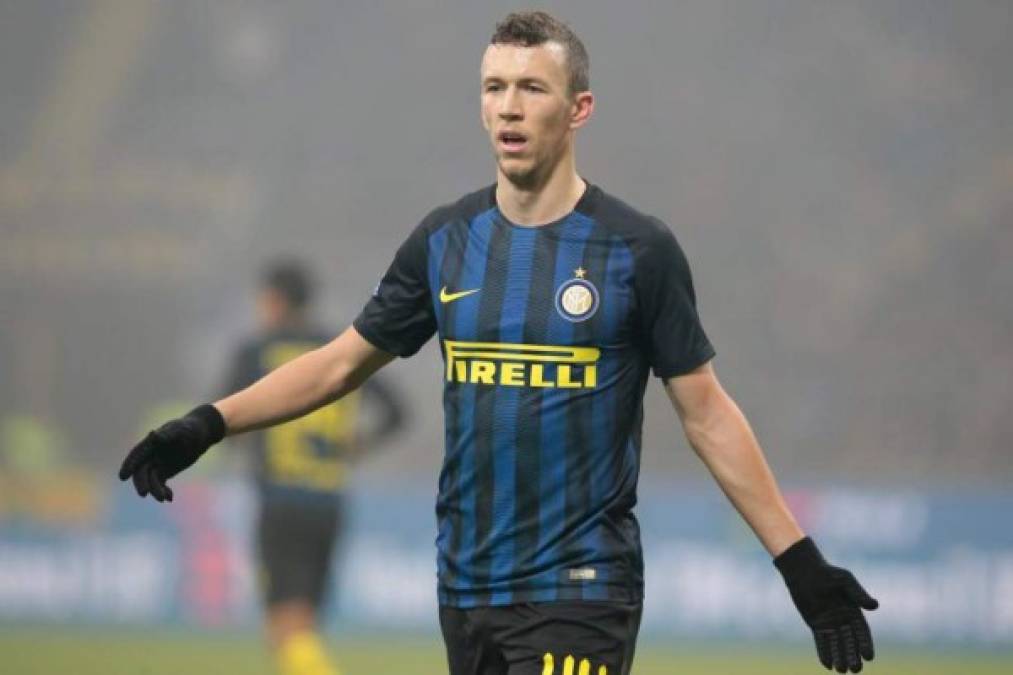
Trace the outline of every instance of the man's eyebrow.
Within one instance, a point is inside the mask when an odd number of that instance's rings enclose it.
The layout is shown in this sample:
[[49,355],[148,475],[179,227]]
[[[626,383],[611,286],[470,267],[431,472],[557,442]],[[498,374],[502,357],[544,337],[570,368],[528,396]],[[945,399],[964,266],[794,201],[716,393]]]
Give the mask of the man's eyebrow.
[[[531,75],[517,77],[515,81],[520,84],[536,83],[547,86],[549,85],[549,81],[540,77]],[[483,84],[492,83],[501,83],[506,82],[508,78],[497,75],[490,75],[485,77],[481,80]]]

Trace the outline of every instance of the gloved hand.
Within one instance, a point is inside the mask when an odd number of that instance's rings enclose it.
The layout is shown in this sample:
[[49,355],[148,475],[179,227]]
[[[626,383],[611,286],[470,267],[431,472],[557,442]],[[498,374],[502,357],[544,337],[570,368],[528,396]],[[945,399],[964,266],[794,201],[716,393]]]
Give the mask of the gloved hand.
[[812,539],[805,537],[794,544],[773,560],[774,564],[783,576],[795,604],[806,624],[812,629],[820,662],[828,669],[834,668],[841,673],[862,671],[863,659],[870,661],[875,657],[871,631],[861,610],[875,610],[879,603],[869,595],[848,570],[830,565],[822,556]]
[[149,434],[128,453],[119,470],[119,479],[124,480],[132,478],[138,496],[145,497],[148,493],[159,502],[172,501],[173,493],[166,481],[193,464],[210,447],[224,438],[226,431],[224,419],[214,405],[206,404],[197,407],[182,417],[168,422]]

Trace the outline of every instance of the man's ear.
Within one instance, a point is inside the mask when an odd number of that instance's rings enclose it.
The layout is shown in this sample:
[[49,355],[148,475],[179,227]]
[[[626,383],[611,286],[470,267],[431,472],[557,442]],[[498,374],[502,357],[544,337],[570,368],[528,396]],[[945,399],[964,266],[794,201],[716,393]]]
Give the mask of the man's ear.
[[589,90],[575,94],[572,106],[570,125],[570,129],[577,129],[587,123],[593,113],[595,102],[594,96]]

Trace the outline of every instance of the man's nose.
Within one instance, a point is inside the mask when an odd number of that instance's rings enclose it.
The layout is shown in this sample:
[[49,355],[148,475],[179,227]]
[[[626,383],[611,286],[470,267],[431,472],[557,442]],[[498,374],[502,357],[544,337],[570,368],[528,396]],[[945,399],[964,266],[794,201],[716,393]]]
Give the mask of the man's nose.
[[515,88],[509,86],[501,99],[499,115],[502,119],[509,120],[519,119],[523,117],[523,113],[519,96]]

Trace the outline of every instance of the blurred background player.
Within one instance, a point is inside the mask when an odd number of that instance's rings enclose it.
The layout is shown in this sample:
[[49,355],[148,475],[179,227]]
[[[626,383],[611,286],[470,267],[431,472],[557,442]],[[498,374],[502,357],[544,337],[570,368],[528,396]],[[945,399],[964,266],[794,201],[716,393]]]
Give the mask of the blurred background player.
[[[349,463],[404,425],[404,408],[392,389],[380,378],[373,378],[359,391],[299,419],[253,434],[249,441],[255,445],[254,469],[260,506],[256,533],[260,580],[265,604],[267,636],[283,675],[332,675],[338,672],[323,648],[318,632],[319,614],[327,587],[333,552],[341,535],[343,493],[348,481]],[[328,333],[315,324],[310,309],[315,289],[308,267],[296,259],[278,259],[265,266],[257,293],[258,332],[239,345],[226,386],[228,392],[243,388],[284,363],[329,341]],[[361,403],[369,407],[371,424],[362,425]]]

